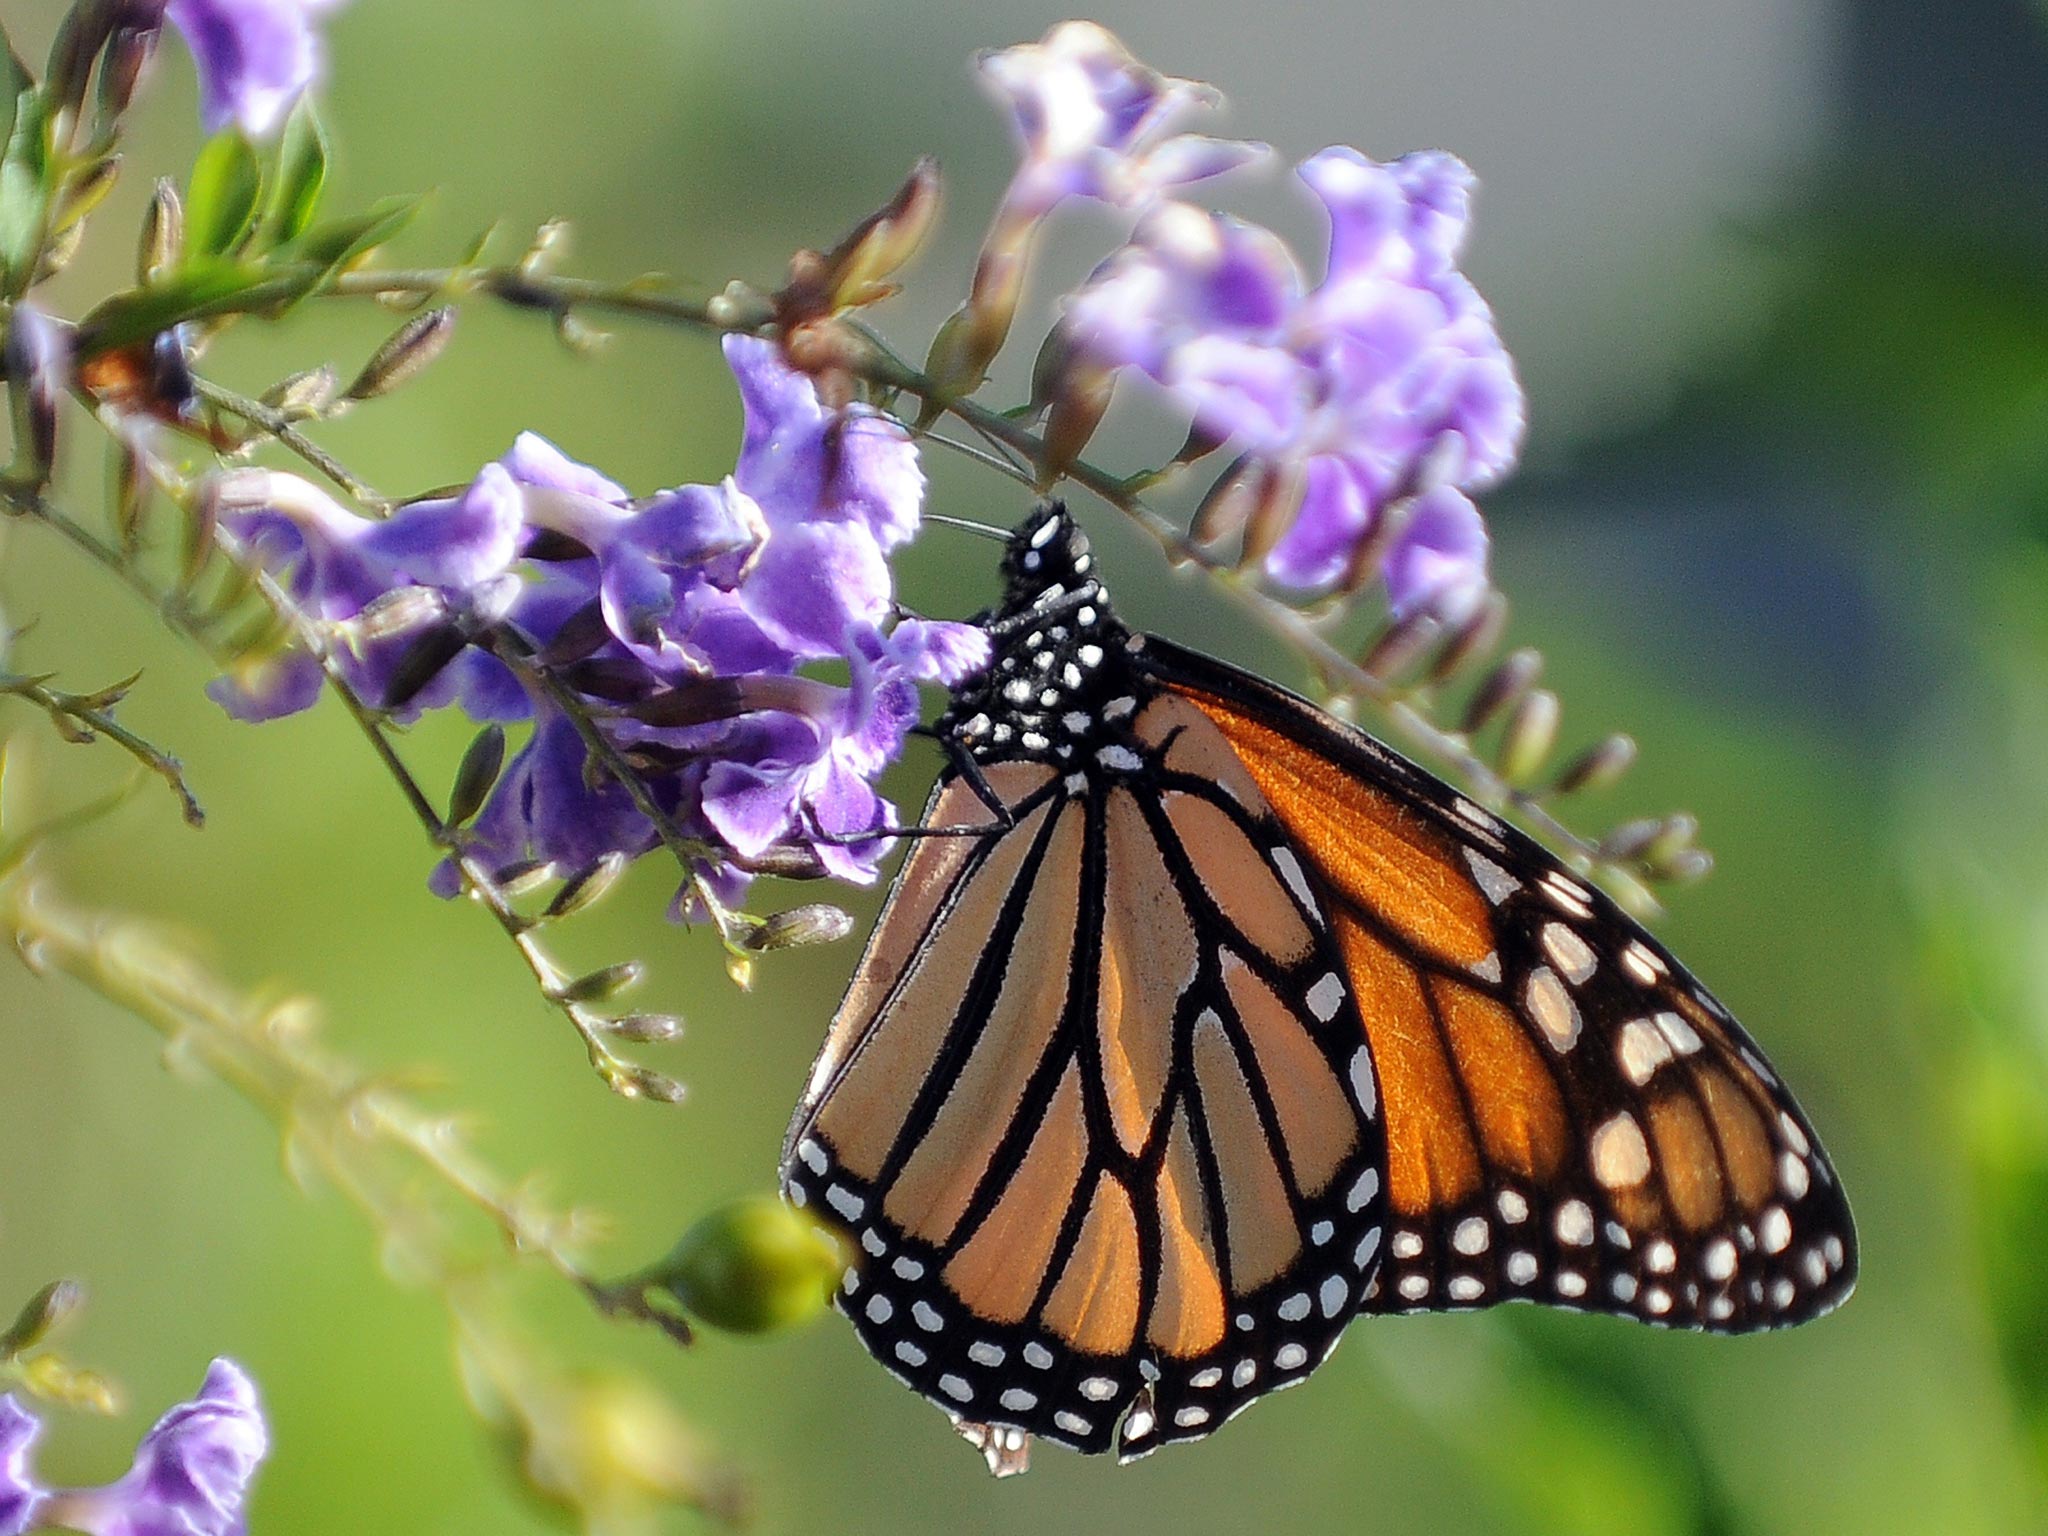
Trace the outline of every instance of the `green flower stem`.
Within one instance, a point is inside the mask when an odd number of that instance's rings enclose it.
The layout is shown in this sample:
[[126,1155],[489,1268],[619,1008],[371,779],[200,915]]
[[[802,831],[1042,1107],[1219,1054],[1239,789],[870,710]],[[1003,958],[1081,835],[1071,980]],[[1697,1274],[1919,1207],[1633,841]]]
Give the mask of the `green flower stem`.
[[83,742],[100,735],[122,748],[146,770],[164,780],[180,802],[186,823],[196,828],[204,826],[205,814],[188,783],[178,759],[120,724],[110,712],[111,706],[95,706],[90,695],[79,695],[53,689],[37,678],[0,673],[0,694],[13,696],[40,707],[69,739]]
[[302,432],[289,417],[262,402],[238,394],[214,382],[195,376],[193,383],[198,396],[219,411],[234,416],[274,438],[319,471],[351,497],[380,515],[390,506],[389,500],[361,481],[341,463]]
[[[433,1292],[448,1313],[479,1409],[512,1430],[527,1452],[524,1470],[542,1491],[597,1512],[620,1497],[619,1480],[644,1498],[649,1480],[589,1445],[593,1405],[575,1377],[510,1328],[497,1298],[512,1266],[540,1262],[573,1287],[601,1316],[648,1322],[686,1343],[687,1325],[633,1287],[609,1284],[586,1272],[577,1250],[595,1223],[580,1213],[550,1211],[532,1197],[530,1182],[506,1180],[474,1156],[454,1119],[419,1108],[391,1081],[345,1063],[318,1046],[305,1002],[269,1003],[236,992],[141,922],[67,906],[37,876],[36,857],[56,827],[52,823],[10,841],[11,856],[0,874],[0,922],[25,960],[37,969],[62,973],[158,1032],[174,1057],[203,1069],[270,1119],[282,1138],[287,1165],[297,1175],[316,1174],[358,1209],[377,1234],[389,1264]],[[663,1493],[728,1519],[737,1513],[731,1477],[708,1462],[672,1467]],[[479,1212],[503,1243],[503,1258],[480,1261],[455,1212]],[[668,1412],[642,1396],[628,1405],[651,1418]],[[674,1435],[679,1427],[662,1417],[652,1428]]]

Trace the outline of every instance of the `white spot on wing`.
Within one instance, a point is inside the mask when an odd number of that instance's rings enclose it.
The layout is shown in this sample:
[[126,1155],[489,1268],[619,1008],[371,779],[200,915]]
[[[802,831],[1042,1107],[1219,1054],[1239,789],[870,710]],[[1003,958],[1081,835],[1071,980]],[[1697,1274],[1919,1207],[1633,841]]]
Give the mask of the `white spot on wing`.
[[1578,985],[1590,978],[1597,966],[1597,959],[1593,951],[1578,934],[1567,925],[1559,922],[1545,923],[1541,936],[1541,942],[1550,959],[1572,984]]
[[1306,998],[1310,1010],[1318,1022],[1329,1023],[1341,1008],[1345,994],[1343,980],[1333,972],[1325,975],[1310,988]]
[[1590,1160],[1594,1175],[1603,1184],[1611,1188],[1631,1187],[1642,1182],[1650,1171],[1649,1150],[1640,1127],[1632,1115],[1624,1111],[1613,1116],[1594,1131],[1590,1141]]
[[1473,876],[1490,902],[1497,907],[1520,888],[1520,882],[1494,861],[1475,849],[1467,847],[1463,853]]

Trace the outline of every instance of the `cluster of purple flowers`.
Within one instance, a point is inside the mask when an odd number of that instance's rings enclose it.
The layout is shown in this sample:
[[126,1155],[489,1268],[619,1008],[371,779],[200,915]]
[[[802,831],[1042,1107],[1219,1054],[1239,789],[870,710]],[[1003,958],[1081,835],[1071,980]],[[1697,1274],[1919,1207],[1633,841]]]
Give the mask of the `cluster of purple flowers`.
[[1006,203],[1042,215],[1060,196],[1081,195],[1144,211],[1135,234],[1066,301],[1061,327],[1070,368],[1101,374],[1133,368],[1160,384],[1210,440],[1227,443],[1301,488],[1288,530],[1266,557],[1268,575],[1288,586],[1313,590],[1351,579],[1360,548],[1376,554],[1397,614],[1427,608],[1455,618],[1486,590],[1485,524],[1464,493],[1490,484],[1513,466],[1523,429],[1524,398],[1488,307],[1458,267],[1473,177],[1454,156],[1425,152],[1383,165],[1341,146],[1311,156],[1296,172],[1328,212],[1330,245],[1323,281],[1311,290],[1287,245],[1272,232],[1186,202],[1163,200],[1169,190],[1261,158],[1263,146],[1163,133],[1189,106],[1215,101],[1205,88],[1150,73],[1100,28],[1069,22],[1036,43],[987,57],[982,67],[1014,109],[1023,161]]
[[[454,704],[480,722],[532,721],[532,736],[500,778],[472,831],[472,852],[499,870],[538,861],[572,873],[613,852],[635,855],[653,846],[658,833],[616,780],[588,770],[587,742],[545,689],[489,642],[506,636],[572,688],[682,832],[731,852],[702,871],[732,892],[764,859],[867,882],[895,813],[871,786],[918,718],[918,683],[953,684],[986,661],[987,638],[974,626],[897,617],[887,556],[917,532],[925,485],[915,446],[900,424],[860,404],[832,410],[769,342],[733,335],[724,344],[744,402],[745,430],[736,470],[719,485],[688,485],[636,502],[618,485],[529,433],[456,497],[412,502],[380,522],[355,516],[300,479],[256,470],[222,476],[213,487],[221,529],[282,581],[361,697],[409,711]],[[288,650],[215,682],[214,696],[238,718],[266,720],[310,706],[322,681],[314,657]],[[845,668],[845,685],[803,674],[821,662]],[[445,662],[408,683],[423,654]],[[451,894],[460,882],[445,866],[436,885]]]
[[170,1409],[140,1442],[131,1470],[113,1484],[85,1490],[51,1489],[36,1482],[29,1461],[41,1424],[10,1396],[0,1396],[0,1536],[59,1529],[99,1536],[243,1536],[247,1529],[245,1505],[252,1478],[268,1450],[268,1436],[253,1384],[235,1364],[224,1359],[214,1361],[196,1398]]

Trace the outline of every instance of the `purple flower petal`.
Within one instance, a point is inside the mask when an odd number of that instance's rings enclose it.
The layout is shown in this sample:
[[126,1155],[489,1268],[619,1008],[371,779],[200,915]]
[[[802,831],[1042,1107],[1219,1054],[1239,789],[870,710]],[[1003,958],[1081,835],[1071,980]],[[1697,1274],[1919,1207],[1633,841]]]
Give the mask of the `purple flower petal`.
[[359,559],[378,568],[384,590],[405,582],[455,591],[469,589],[508,570],[517,554],[525,532],[522,496],[512,476],[500,464],[487,464],[461,495],[453,499],[414,502],[398,508],[386,521],[366,523],[352,542]]
[[1454,624],[1469,614],[1486,592],[1488,539],[1482,517],[1474,504],[1455,488],[1443,486],[1422,494],[1386,558],[1384,569],[1392,611],[1398,618],[1428,607]]
[[340,0],[170,0],[166,15],[185,37],[198,67],[204,124],[211,133],[234,121],[252,137],[264,137],[278,125],[302,92],[319,78],[325,61],[314,17],[338,4]]
[[1020,168],[1005,198],[1005,218],[1035,220],[1068,196],[1081,196],[1125,207],[1139,207],[1175,187],[1217,175],[1265,155],[1265,146],[1170,134],[1173,127],[1192,112],[1217,105],[1221,96],[1203,83],[1160,75],[1135,59],[1115,36],[1094,22],[1067,21],[1052,28],[1040,42],[987,53],[978,61],[984,78],[1011,111],[1022,149]]
[[570,458],[545,437],[529,431],[520,434],[500,461],[504,469],[520,484],[560,490],[606,502],[623,502],[628,498],[624,489],[592,468]]
[[0,1396],[0,1536],[19,1536],[28,1529],[38,1507],[47,1493],[35,1482],[29,1470],[29,1458],[40,1431],[39,1421],[20,1406],[11,1395]]
[[770,637],[799,657],[818,658],[843,654],[850,627],[880,625],[887,616],[893,590],[888,566],[874,538],[862,526],[816,521],[780,527],[768,540],[740,591],[747,611]]

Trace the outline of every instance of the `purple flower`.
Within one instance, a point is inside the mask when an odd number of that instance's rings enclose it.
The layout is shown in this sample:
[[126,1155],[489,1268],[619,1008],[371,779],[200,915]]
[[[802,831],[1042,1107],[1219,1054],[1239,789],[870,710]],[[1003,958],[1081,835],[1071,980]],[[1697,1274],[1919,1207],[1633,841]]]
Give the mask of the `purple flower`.
[[1137,208],[1173,188],[1209,178],[1265,156],[1265,145],[1215,139],[1172,131],[1192,112],[1220,104],[1220,95],[1204,83],[1160,75],[1135,59],[1114,35],[1094,22],[1067,21],[1052,28],[1040,42],[982,54],[979,64],[984,77],[1010,107],[1023,148],[1023,159],[1004,204],[1012,216],[1040,217],[1066,197],[1077,196]]
[[142,1439],[131,1470],[116,1483],[93,1489],[51,1490],[34,1483],[27,1461],[40,1424],[10,1397],[0,1397],[0,1536],[60,1527],[94,1536],[243,1536],[248,1527],[244,1509],[252,1479],[270,1447],[254,1384],[233,1362],[218,1358],[211,1366],[197,1398],[172,1408]]
[[[840,878],[870,880],[896,813],[871,787],[917,718],[919,682],[953,683],[986,661],[987,638],[973,626],[896,619],[888,554],[917,532],[925,485],[915,446],[901,425],[862,405],[831,411],[770,343],[734,336],[725,344],[746,412],[736,470],[718,485],[687,485],[641,499],[529,433],[458,496],[408,504],[381,522],[355,517],[297,478],[246,472],[218,480],[212,490],[226,547],[267,567],[317,630],[350,686],[372,702],[387,700],[395,678],[421,685],[403,704],[408,712],[454,704],[477,720],[534,722],[467,834],[467,852],[491,871],[536,862],[573,873],[610,854],[639,855],[659,844],[658,831],[616,778],[590,762],[591,742],[554,694],[474,641],[508,636],[582,700],[577,712],[633,765],[649,798],[681,833],[714,849],[700,872],[731,893],[760,861],[786,850]],[[214,685],[215,697],[243,719],[269,719],[313,703],[321,678],[309,659],[287,650]],[[801,674],[814,662],[845,667],[847,687]],[[452,861],[434,872],[433,888],[452,896],[462,883]],[[411,675],[422,649],[441,668],[428,679]]]
[[343,0],[170,0],[167,15],[185,36],[198,68],[204,125],[211,133],[234,121],[251,137],[264,137],[278,125],[300,95],[321,76],[324,65],[322,46],[314,18],[338,5]]
[[33,1481],[28,1462],[41,1424],[9,1395],[0,1397],[0,1536],[17,1536],[32,1528],[31,1522],[39,1506],[48,1495]]
[[[1181,203],[1160,206],[1068,302],[1062,325],[1075,357],[1096,369],[1136,368],[1168,389],[1207,433],[1261,460],[1299,464],[1304,492],[1299,513],[1266,562],[1274,579],[1301,588],[1324,587],[1347,575],[1353,554],[1394,504],[1441,487],[1472,491],[1494,482],[1514,464],[1524,424],[1523,395],[1487,305],[1456,265],[1468,216],[1471,173],[1450,155],[1420,153],[1383,166],[1340,146],[1311,157],[1298,172],[1329,213],[1332,242],[1323,282],[1311,291],[1283,242],[1264,229]],[[1383,565],[1395,611],[1467,605],[1484,589],[1486,541],[1476,510],[1462,498],[1424,497],[1389,546]]]

